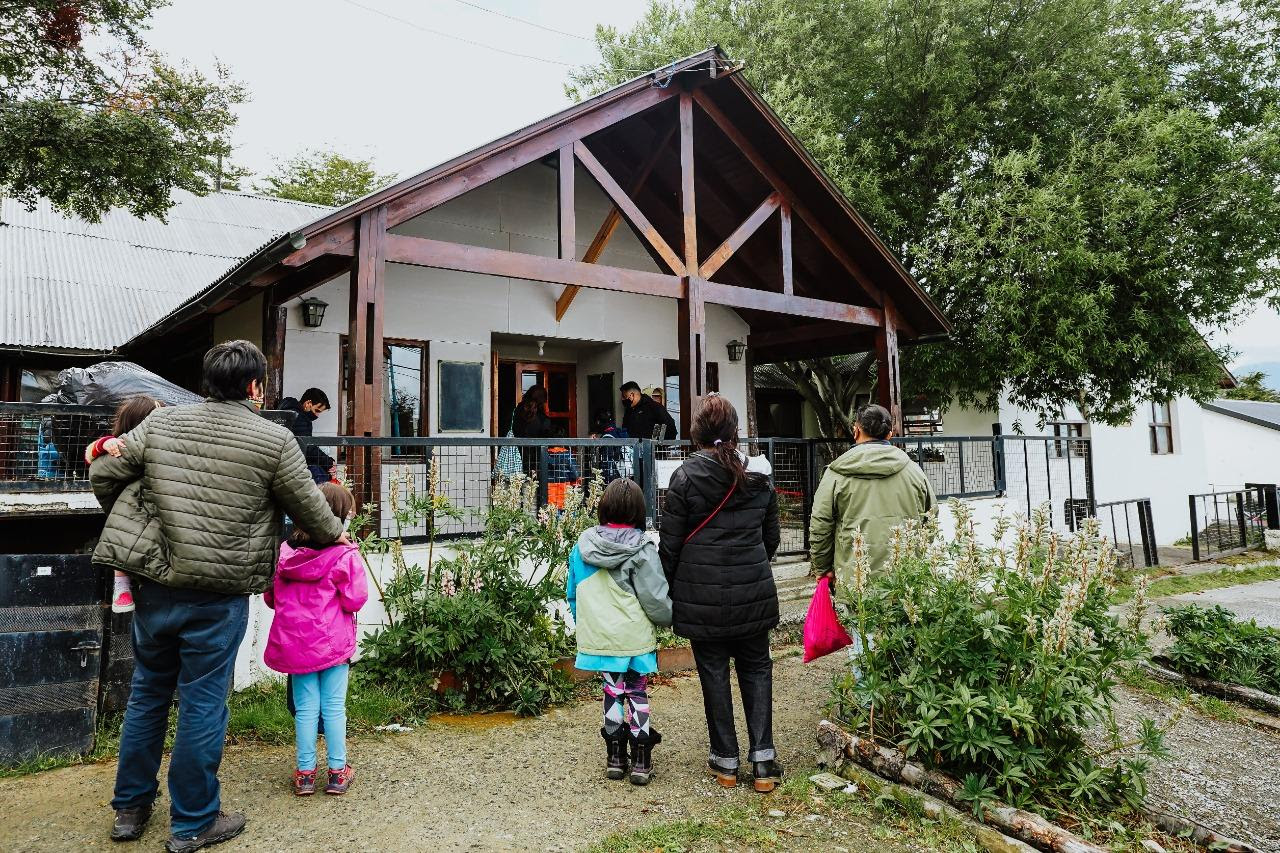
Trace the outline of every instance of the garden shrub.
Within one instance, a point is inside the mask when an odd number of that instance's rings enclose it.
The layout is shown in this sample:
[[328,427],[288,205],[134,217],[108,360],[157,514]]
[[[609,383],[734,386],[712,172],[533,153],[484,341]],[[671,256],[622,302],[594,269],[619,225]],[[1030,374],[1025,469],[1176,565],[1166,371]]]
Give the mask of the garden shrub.
[[1122,620],[1107,613],[1116,565],[1115,551],[1099,536],[1096,520],[1087,520],[1083,530],[1065,539],[1051,530],[1046,509],[1013,526],[1003,517],[996,522],[994,548],[978,544],[967,505],[953,503],[957,532],[954,542],[942,542],[936,522],[910,522],[894,531],[888,571],[869,577],[865,549],[855,536],[854,590],[842,590],[854,630],[869,643],[835,684],[833,713],[864,736],[895,744],[915,760],[959,778],[976,811],[992,798],[1038,809],[1105,810],[1143,800],[1149,759],[1163,754],[1161,730],[1145,719],[1134,742],[1123,743],[1111,710],[1114,668],[1143,656],[1147,645],[1138,625],[1145,601],[1140,589],[1129,615]]
[[[433,539],[425,566],[408,563],[398,538],[385,543],[392,563],[392,577],[381,592],[390,623],[363,640],[364,665],[370,676],[390,686],[434,685],[445,672],[457,679],[457,686],[444,692],[445,705],[453,710],[510,709],[530,715],[571,694],[571,683],[553,664],[573,651],[573,640],[556,606],[563,598],[568,554],[581,531],[594,523],[602,483],[597,479],[585,488],[569,488],[563,508],[536,508],[536,483],[522,475],[496,483],[481,532],[473,538],[449,543],[454,556],[440,558]],[[430,531],[438,519],[462,517],[441,493],[433,471],[427,495],[416,494],[412,482],[391,484],[391,511],[399,526],[414,527],[426,519]]]
[[1244,686],[1280,695],[1280,632],[1258,625],[1252,620],[1247,622],[1236,619],[1230,611],[1218,606],[1208,609],[1193,604],[1163,609],[1169,630],[1176,640],[1166,654],[1178,670],[1186,674]]

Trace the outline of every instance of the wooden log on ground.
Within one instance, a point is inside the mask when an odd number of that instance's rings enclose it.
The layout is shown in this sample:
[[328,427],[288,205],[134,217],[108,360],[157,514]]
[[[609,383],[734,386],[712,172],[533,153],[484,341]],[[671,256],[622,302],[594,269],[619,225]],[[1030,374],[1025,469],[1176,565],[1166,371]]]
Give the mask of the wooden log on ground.
[[[964,787],[958,781],[940,772],[928,770],[921,765],[909,760],[900,751],[877,745],[870,741],[845,732],[833,723],[824,720],[819,723],[818,741],[820,762],[839,755],[859,763],[891,781],[902,782],[960,808],[967,808],[968,804],[958,796]],[[1105,853],[1104,849],[1088,842],[1035,814],[1006,805],[999,803],[982,808],[983,820],[1010,836],[1050,853]],[[838,761],[828,765],[838,767]]]
[[1249,844],[1229,837],[1199,823],[1179,816],[1147,809],[1143,809],[1141,814],[1159,829],[1176,837],[1188,837],[1202,847],[1223,853],[1262,853],[1259,849]]
[[839,776],[864,786],[876,796],[886,792],[900,802],[912,802],[928,817],[939,822],[948,819],[961,823],[979,846],[990,853],[1035,853],[1036,849],[1026,843],[1003,834],[996,829],[977,822],[971,816],[936,798],[910,787],[891,782],[854,763],[846,761],[841,765]]
[[1263,691],[1247,687],[1180,673],[1171,668],[1171,662],[1166,658],[1158,657],[1145,666],[1156,676],[1174,683],[1184,683],[1189,687],[1197,691],[1244,704],[1280,717],[1280,697]]

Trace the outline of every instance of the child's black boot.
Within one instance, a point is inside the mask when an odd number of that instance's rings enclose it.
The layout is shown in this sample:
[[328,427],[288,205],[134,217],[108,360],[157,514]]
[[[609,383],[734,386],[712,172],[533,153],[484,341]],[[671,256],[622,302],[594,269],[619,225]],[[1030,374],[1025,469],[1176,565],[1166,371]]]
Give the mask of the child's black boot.
[[652,754],[652,748],[661,742],[661,734],[655,729],[651,729],[647,734],[634,735],[631,739],[631,765],[630,782],[634,785],[646,786],[653,777]]
[[755,791],[762,793],[772,792],[780,782],[783,774],[783,769],[780,763],[771,759],[753,763],[753,773],[754,777],[753,786]]
[[622,780],[627,772],[627,731],[625,727],[621,727],[611,735],[602,727],[601,734],[606,744],[607,753],[606,766],[606,777],[611,780]]

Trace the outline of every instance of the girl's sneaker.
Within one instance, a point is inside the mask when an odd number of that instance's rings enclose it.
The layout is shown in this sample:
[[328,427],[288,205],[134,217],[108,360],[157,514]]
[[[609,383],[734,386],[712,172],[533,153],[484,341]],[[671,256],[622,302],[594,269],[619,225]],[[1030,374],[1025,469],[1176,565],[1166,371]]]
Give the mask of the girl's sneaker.
[[328,783],[325,788],[325,793],[331,795],[341,795],[346,794],[354,777],[354,770],[348,765],[339,770],[334,770],[330,769],[328,773]]
[[307,771],[301,770],[296,770],[294,776],[294,793],[298,796],[305,796],[314,795],[316,788],[316,770]]
[[114,596],[111,609],[113,613],[125,613],[135,611],[135,605],[131,590],[125,589]]

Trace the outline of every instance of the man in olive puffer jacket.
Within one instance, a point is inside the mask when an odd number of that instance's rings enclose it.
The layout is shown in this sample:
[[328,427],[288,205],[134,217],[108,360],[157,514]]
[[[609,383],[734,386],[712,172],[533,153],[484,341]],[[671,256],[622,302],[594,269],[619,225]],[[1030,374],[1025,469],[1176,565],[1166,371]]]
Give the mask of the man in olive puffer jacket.
[[94,560],[138,575],[133,631],[135,670],[122,733],[115,790],[113,840],[138,839],[152,811],[170,706],[176,688],[181,708],[168,777],[171,806],[170,851],[194,850],[235,837],[245,826],[243,814],[221,814],[218,775],[228,720],[227,699],[237,651],[247,628],[248,594],[261,592],[270,584],[277,557],[282,509],[320,545],[347,537],[313,481],[292,432],[259,416],[252,399],[260,399],[267,361],[257,347],[244,340],[214,346],[204,357],[204,386],[209,399],[200,405],[160,408],[125,437],[121,457],[101,456],[91,465],[90,478],[95,493],[109,514]]

